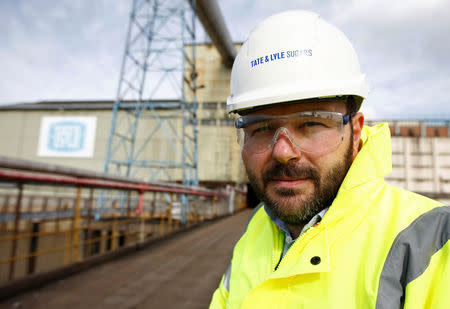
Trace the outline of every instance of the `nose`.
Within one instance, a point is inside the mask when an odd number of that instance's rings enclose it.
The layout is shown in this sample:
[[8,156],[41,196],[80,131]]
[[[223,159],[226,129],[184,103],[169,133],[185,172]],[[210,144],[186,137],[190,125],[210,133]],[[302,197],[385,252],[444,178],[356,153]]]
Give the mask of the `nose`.
[[283,127],[280,127],[275,134],[274,137],[272,153],[272,157],[279,162],[286,165],[289,161],[299,159],[301,154],[300,150],[296,147],[292,138],[292,137],[287,129]]

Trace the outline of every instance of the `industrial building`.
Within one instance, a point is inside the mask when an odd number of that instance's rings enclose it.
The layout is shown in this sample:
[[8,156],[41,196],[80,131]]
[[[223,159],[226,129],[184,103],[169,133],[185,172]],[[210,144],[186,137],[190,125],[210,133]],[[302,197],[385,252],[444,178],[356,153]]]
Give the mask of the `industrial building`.
[[[99,172],[103,171],[114,100],[108,101],[81,101],[25,103],[6,106],[0,106],[0,124],[9,130],[0,130],[0,155],[47,163],[65,165]],[[235,131],[233,122],[226,113],[226,99],[228,95],[230,69],[226,68],[221,61],[220,55],[213,44],[199,44],[197,48],[198,74],[198,83],[201,87],[197,94],[198,106],[198,168],[200,185],[210,188],[221,188],[228,184],[239,186],[247,182],[240,156],[240,151],[235,141]],[[391,129],[393,157],[393,172],[388,176],[387,181],[404,188],[446,200],[446,192],[450,192],[450,121],[434,120],[376,120],[366,119],[366,125],[373,125],[387,121]],[[95,117],[96,121],[94,144],[92,154],[85,157],[60,157],[52,155],[39,154],[39,142],[44,117],[88,117]],[[152,153],[154,157],[168,158],[172,155],[169,144],[160,135],[160,139],[150,145],[145,151]],[[149,131],[157,120],[145,119],[141,133]],[[181,183],[181,174],[174,178]],[[145,180],[149,180],[146,175],[138,176]]]
[[[98,101],[42,102],[4,106],[0,106],[0,119],[2,126],[13,130],[3,130],[0,134],[0,155],[23,159],[70,166],[99,172],[103,171],[106,154],[108,137],[110,130],[114,100],[108,101]],[[226,99],[228,94],[230,70],[223,65],[217,49],[211,44],[203,44],[197,46],[198,83],[201,87],[197,96],[199,106],[197,115],[198,121],[198,142],[199,180],[200,184],[213,188],[220,188],[226,184],[237,184],[245,182],[245,175],[243,171],[238,147],[235,142],[235,134],[233,121],[228,118],[226,111]],[[44,117],[95,117],[96,128],[93,132],[94,140],[92,153],[84,157],[48,155],[39,153],[39,143]],[[163,136],[159,135],[156,141],[147,147],[146,152],[153,157],[168,159],[174,155],[169,144]],[[155,125],[157,119],[144,119],[140,128],[138,139],[144,139],[146,135]],[[149,181],[148,175],[135,175]],[[181,175],[175,175],[174,179],[181,182]]]

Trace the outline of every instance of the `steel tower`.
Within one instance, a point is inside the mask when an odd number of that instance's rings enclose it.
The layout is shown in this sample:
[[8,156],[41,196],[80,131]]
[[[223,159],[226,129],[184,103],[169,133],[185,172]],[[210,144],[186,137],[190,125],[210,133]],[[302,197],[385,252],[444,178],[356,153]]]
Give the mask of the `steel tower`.
[[179,181],[186,185],[198,185],[197,133],[196,68],[196,59],[195,0],[134,0],[132,5],[116,100],[113,109],[113,113],[104,168],[105,172],[124,176],[141,178],[148,181],[163,181],[174,182]]

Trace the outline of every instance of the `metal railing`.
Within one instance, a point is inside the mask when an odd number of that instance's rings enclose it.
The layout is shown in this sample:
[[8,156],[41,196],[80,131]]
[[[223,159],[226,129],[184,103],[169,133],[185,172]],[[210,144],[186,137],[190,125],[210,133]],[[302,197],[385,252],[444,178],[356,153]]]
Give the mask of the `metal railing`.
[[450,137],[450,119],[440,119],[418,120],[406,119],[404,120],[365,120],[365,125],[371,126],[376,125],[380,123],[387,122],[389,126],[391,132],[391,136],[416,137]]
[[[215,217],[230,214],[240,208],[245,207],[245,192],[229,186],[220,190],[210,190],[205,188],[184,186],[176,184],[140,182],[136,179],[118,178],[113,176],[74,169],[0,157],[0,285],[32,274],[49,271],[63,266],[81,262],[93,256],[104,254],[126,246],[135,246]],[[185,208],[180,201],[182,195],[190,201]]]

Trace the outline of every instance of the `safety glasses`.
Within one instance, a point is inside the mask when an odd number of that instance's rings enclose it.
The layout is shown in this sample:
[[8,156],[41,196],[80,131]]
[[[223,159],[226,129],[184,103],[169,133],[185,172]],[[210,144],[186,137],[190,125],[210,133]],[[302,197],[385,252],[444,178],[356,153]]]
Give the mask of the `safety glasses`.
[[336,149],[343,140],[344,136],[344,127],[349,121],[354,114],[343,114],[334,112],[322,111],[308,111],[285,115],[248,115],[237,118],[235,124],[237,131],[237,141],[241,148],[251,153],[259,154],[271,150],[282,134],[289,139],[290,143],[303,152],[319,155]]

